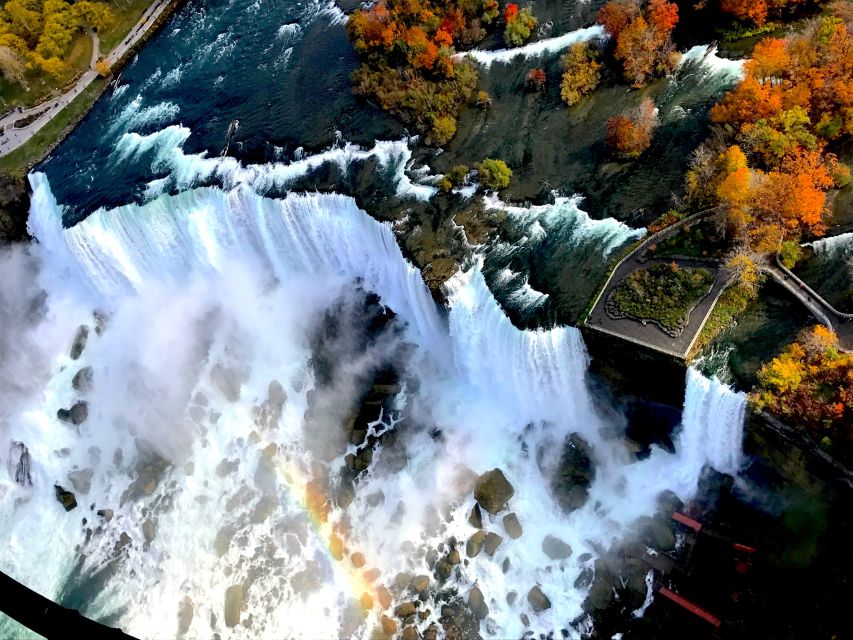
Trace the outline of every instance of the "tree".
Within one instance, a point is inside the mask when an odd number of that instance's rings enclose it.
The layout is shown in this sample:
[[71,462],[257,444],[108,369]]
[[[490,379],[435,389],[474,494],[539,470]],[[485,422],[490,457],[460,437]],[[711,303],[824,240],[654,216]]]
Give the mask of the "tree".
[[485,159],[476,166],[478,173],[480,185],[486,189],[495,190],[506,188],[509,184],[510,180],[512,176],[512,172],[504,161],[495,159]]
[[794,240],[789,240],[782,243],[779,253],[780,260],[785,267],[792,269],[802,257],[802,249],[799,243]]
[[0,72],[7,82],[19,84],[26,89],[27,85],[25,78],[25,66],[18,53],[6,46],[0,46]]
[[529,71],[526,77],[526,86],[528,90],[535,91],[540,91],[544,88],[547,78],[544,69],[538,68],[534,68]]
[[737,277],[739,285],[749,294],[752,295],[757,291],[761,279],[761,275],[757,265],[757,260],[755,255],[750,252],[749,248],[744,245],[735,249],[727,259],[724,267],[731,273]]
[[599,11],[597,17],[597,22],[603,25],[606,31],[612,38],[616,39],[624,28],[635,18],[640,14],[639,2],[636,0],[611,0],[604,5]]
[[[505,12],[506,26],[504,37],[506,45],[510,47],[520,46],[530,38],[533,29],[537,26],[538,22],[532,13],[531,9],[526,7],[519,10],[516,4],[510,4]],[[514,7],[512,11],[509,10]]]
[[657,112],[650,98],[644,98],[640,106],[633,111],[610,118],[607,123],[607,129],[605,141],[607,146],[618,156],[625,159],[633,159],[638,157],[650,146],[652,133],[657,124]]
[[576,104],[586,95],[591,92],[598,86],[600,79],[600,64],[595,60],[596,52],[586,43],[576,43],[570,47],[569,51],[561,58],[561,64],[564,71],[561,84],[561,98],[570,106]]
[[457,121],[453,116],[447,115],[436,117],[433,121],[432,128],[430,132],[430,138],[432,143],[439,145],[445,144],[451,140],[455,134],[457,129]]
[[107,60],[102,58],[97,61],[95,65],[95,69],[101,77],[108,77],[111,72],[111,68]]
[[721,0],[721,10],[732,15],[739,20],[750,21],[759,26],[763,25],[766,20],[768,11],[768,7],[765,0]]

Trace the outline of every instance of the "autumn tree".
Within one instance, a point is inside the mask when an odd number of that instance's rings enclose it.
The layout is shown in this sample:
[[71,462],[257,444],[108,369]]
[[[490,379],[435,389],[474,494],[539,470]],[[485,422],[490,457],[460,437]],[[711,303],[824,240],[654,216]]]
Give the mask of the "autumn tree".
[[627,113],[610,118],[607,123],[607,131],[605,141],[609,149],[619,157],[625,159],[633,159],[638,157],[651,145],[652,133],[658,123],[657,110],[650,98],[644,98],[639,107]]
[[0,72],[7,82],[19,84],[25,88],[27,87],[25,76],[25,65],[19,54],[8,46],[0,46]]
[[651,78],[670,72],[676,65],[679,58],[671,39],[671,33],[678,21],[678,8],[676,4],[662,0],[650,0],[642,10],[638,3],[627,0],[611,0],[599,11],[598,19],[615,43],[614,57],[621,63],[625,78],[635,87],[641,87]]
[[749,295],[754,295],[758,288],[761,282],[761,274],[757,264],[760,258],[750,251],[749,246],[738,246],[727,258],[725,264],[725,269],[737,278],[737,281],[741,288]]
[[506,23],[504,38],[506,45],[510,47],[520,46],[526,42],[531,36],[533,30],[537,26],[538,22],[534,16],[531,9],[527,7],[519,9],[517,4],[511,2],[504,11],[504,16]]
[[576,43],[570,47],[569,51],[561,58],[561,65],[564,71],[561,84],[561,98],[570,106],[576,104],[586,95],[593,91],[598,86],[600,79],[600,65],[596,60],[597,52],[586,43]]
[[495,159],[486,159],[474,167],[477,169],[480,185],[486,189],[495,190],[506,188],[509,184],[510,180],[512,176],[512,172],[504,161]]
[[547,78],[544,69],[538,68],[534,68],[528,72],[525,83],[528,90],[535,91],[540,91],[544,88]]

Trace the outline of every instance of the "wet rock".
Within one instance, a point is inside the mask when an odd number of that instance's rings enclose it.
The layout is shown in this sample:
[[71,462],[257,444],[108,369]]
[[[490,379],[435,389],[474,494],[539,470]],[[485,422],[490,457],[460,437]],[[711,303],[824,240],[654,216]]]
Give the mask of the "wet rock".
[[429,576],[425,575],[419,575],[414,578],[411,583],[411,587],[414,591],[418,593],[422,593],[428,589],[430,582]]
[[587,589],[593,581],[595,573],[591,567],[585,567],[580,573],[574,582],[574,587],[579,590]]
[[390,608],[392,601],[392,595],[390,591],[385,586],[381,586],[376,589],[376,595],[382,609],[386,609]]
[[369,583],[375,582],[380,576],[382,574],[378,568],[374,568],[364,572],[363,577],[366,582]]
[[74,494],[55,483],[55,495],[58,502],[65,508],[66,512],[73,510],[78,505]]
[[417,603],[412,601],[413,602],[405,602],[400,604],[395,607],[394,612],[395,616],[399,618],[406,618],[414,615],[417,611]]
[[93,368],[91,366],[87,366],[80,369],[74,376],[72,380],[72,385],[73,389],[81,393],[87,393],[92,389],[94,380]]
[[91,482],[94,472],[93,468],[86,468],[81,470],[76,470],[68,473],[67,476],[75,491],[80,494],[88,494],[91,488]]
[[484,601],[484,597],[480,589],[475,585],[468,594],[468,606],[471,611],[478,620],[482,620],[488,615],[489,611],[488,607]]
[[360,568],[364,566],[365,562],[365,558],[363,554],[358,552],[352,554],[350,558],[352,563],[355,568]]
[[80,325],[76,333],[71,347],[70,354],[69,354],[72,360],[77,360],[81,355],[86,346],[90,329],[84,325]]
[[569,512],[582,507],[587,501],[590,487],[595,477],[595,472],[592,462],[592,447],[577,433],[571,435],[563,450],[559,471],[560,475],[555,487],[555,493],[562,507]]
[[229,460],[224,458],[216,465],[215,472],[218,477],[223,478],[236,471],[239,467],[240,461],[239,459]]
[[525,627],[529,627],[530,625],[530,621],[529,616],[525,613],[521,613],[520,615],[520,619],[522,623]]
[[194,615],[194,602],[186,595],[179,604],[178,611],[178,635],[181,636],[187,633],[191,625]]
[[117,554],[125,548],[132,544],[132,540],[130,536],[125,532],[121,532],[119,539],[115,542],[114,547],[114,553]]
[[503,562],[502,565],[502,571],[505,575],[507,573],[510,567],[510,561],[509,557],[506,557]]
[[435,566],[435,570],[437,575],[440,580],[446,580],[450,575],[452,571],[453,567],[446,559],[442,559],[437,562]]
[[235,627],[240,621],[241,610],[243,602],[244,592],[242,585],[234,585],[227,588],[225,593],[224,614],[225,623],[227,627]]
[[497,468],[485,473],[478,478],[474,491],[474,496],[481,507],[490,513],[495,514],[499,513],[514,494],[514,489],[506,478],[501,470]]
[[21,442],[13,441],[10,447],[9,466],[10,475],[15,482],[22,486],[32,486],[31,465],[31,458],[27,447]]
[[385,615],[380,616],[380,622],[383,632],[388,636],[393,636],[397,631],[397,625],[396,621]]
[[474,533],[469,539],[466,544],[466,555],[471,558],[476,557],[480,552],[484,543],[486,536],[485,532],[481,529]]
[[96,512],[97,515],[102,518],[108,522],[112,520],[114,513],[112,509],[101,509]]
[[77,426],[85,422],[88,417],[88,404],[84,401],[78,401],[69,409],[59,409],[57,412],[57,418],[62,421],[70,423]]
[[468,519],[469,524],[473,527],[478,529],[482,528],[482,516],[481,511],[479,505],[475,503],[472,509]]
[[517,539],[521,537],[523,533],[523,529],[515,513],[510,513],[503,517],[503,525],[508,535],[513,539]]
[[676,540],[669,519],[665,516],[659,515],[652,518],[649,526],[651,539],[654,548],[660,551],[671,551],[675,546]]
[[412,579],[411,575],[405,572],[401,572],[396,575],[394,580],[394,584],[396,588],[402,591],[409,587],[411,583]]
[[367,496],[366,500],[367,504],[371,507],[375,507],[384,502],[384,494],[382,491],[378,491]]
[[543,552],[552,560],[560,560],[569,558],[573,552],[569,544],[555,537],[548,534],[543,540],[541,547]]
[[211,369],[210,374],[210,378],[212,382],[229,402],[235,402],[240,399],[241,385],[238,372],[231,368],[226,367],[220,364],[216,364]]
[[513,606],[517,599],[518,595],[516,591],[510,591],[506,596],[506,601],[508,605]]
[[485,552],[492,557],[502,542],[504,538],[498,534],[491,532],[486,534],[484,545]]
[[534,611],[539,612],[545,611],[551,607],[551,603],[549,599],[542,591],[538,585],[530,589],[527,595],[527,599]]
[[149,518],[144,521],[142,525],[142,530],[145,541],[148,543],[152,542],[156,538],[157,529],[156,522]]
[[401,635],[402,640],[418,640],[418,633],[416,627],[409,625],[404,628]]
[[456,565],[460,564],[461,560],[460,553],[458,549],[454,547],[447,555],[447,561],[452,565]]

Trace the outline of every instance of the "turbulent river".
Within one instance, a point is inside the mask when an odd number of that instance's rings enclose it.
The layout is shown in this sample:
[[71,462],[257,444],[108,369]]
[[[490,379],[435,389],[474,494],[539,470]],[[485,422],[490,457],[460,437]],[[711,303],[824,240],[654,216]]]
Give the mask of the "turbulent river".
[[[745,397],[691,369],[673,453],[657,448],[640,461],[623,444],[624,416],[601,405],[589,386],[587,352],[579,330],[566,326],[521,331],[506,316],[505,307],[533,308],[549,297],[530,286],[529,277],[556,250],[592,281],[599,277],[610,254],[644,232],[612,219],[590,219],[577,197],[559,196],[553,205],[522,207],[487,199],[485,206],[504,210],[509,226],[446,284],[447,304],[440,307],[400,249],[392,226],[375,221],[346,193],[288,193],[289,185],[318,166],[374,161],[391,174],[397,198],[424,201],[435,193],[429,171],[412,172],[412,140],[374,112],[359,111],[348,95],[343,13],[333,4],[241,3],[189,3],[126,71],[123,79],[55,155],[29,177],[34,191],[29,224],[36,243],[0,256],[0,407],[0,482],[0,569],[42,594],[140,637],[369,637],[390,608],[413,598],[394,584],[399,573],[431,576],[435,551],[471,537],[472,477],[500,467],[516,490],[508,505],[524,529],[517,540],[508,535],[503,517],[482,513],[484,531],[502,536],[498,549],[461,562],[442,586],[432,584],[415,625],[422,631],[437,620],[450,591],[466,599],[476,587],[488,609],[479,631],[487,637],[521,637],[527,630],[580,635],[588,586],[578,579],[603,552],[634,535],[639,518],[655,514],[659,495],[668,489],[685,501],[695,493],[704,467],[735,475],[740,467]],[[382,439],[371,456],[340,436],[364,379],[391,363],[400,378],[367,434]],[[564,442],[577,433],[590,445],[596,473],[583,507],[566,513],[551,490]],[[379,340],[365,339],[361,322],[370,293],[395,315]],[[217,157],[228,122],[238,117],[250,161]],[[309,37],[323,32],[331,64],[307,87],[304,60],[321,55]],[[702,77],[737,74],[737,68],[703,52],[691,52],[685,64],[706,64]],[[349,497],[343,501],[340,477],[355,456],[366,462]],[[70,488],[72,475],[80,507],[66,514],[54,497],[54,482]],[[31,487],[13,481],[21,448],[25,444],[31,461]],[[337,328],[323,352],[333,374],[318,368],[318,331],[330,323]],[[77,425],[57,419],[57,412],[83,401],[89,414]],[[547,535],[569,544],[572,555],[556,558],[542,550]],[[85,347],[76,359],[68,353],[80,326],[89,327]],[[540,612],[526,596],[537,585],[552,605]],[[23,633],[10,620],[0,617],[0,637]],[[325,135],[327,151],[306,154],[299,146],[320,147]],[[268,104],[294,103],[266,117]],[[311,112],[330,93],[336,100]]]

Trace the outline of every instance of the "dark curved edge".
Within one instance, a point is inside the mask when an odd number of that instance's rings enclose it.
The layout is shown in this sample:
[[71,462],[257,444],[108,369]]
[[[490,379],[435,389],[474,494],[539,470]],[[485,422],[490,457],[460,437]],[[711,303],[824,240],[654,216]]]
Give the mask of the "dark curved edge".
[[73,638],[121,640],[137,640],[118,629],[108,627],[83,616],[76,610],[65,608],[21,584],[0,571],[0,611],[12,618],[24,626],[50,640]]

